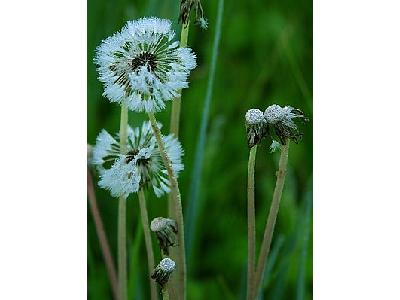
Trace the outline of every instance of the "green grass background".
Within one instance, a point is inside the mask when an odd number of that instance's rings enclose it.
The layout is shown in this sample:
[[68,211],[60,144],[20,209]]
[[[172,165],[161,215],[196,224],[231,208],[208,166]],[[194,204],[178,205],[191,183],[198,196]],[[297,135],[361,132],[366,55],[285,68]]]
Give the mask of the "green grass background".
[[[185,215],[191,199],[189,195],[192,180],[199,181],[199,195],[186,237],[190,244],[188,248],[188,299],[245,299],[247,240],[246,190],[248,150],[246,144],[244,114],[250,108],[264,109],[272,103],[285,104],[302,109],[311,119],[303,129],[304,137],[299,145],[291,143],[287,180],[284,190],[269,262],[267,266],[262,299],[312,299],[312,7],[312,1],[276,0],[265,1],[257,0],[237,1],[225,0],[221,30],[220,46],[217,55],[216,70],[207,127],[201,177],[192,178],[197,143],[208,82],[219,0],[203,1],[204,12],[209,21],[209,29],[204,31],[191,24],[189,35],[189,45],[197,55],[198,66],[190,76],[190,88],[183,91],[180,138],[185,150],[185,168],[179,179]],[[99,131],[104,128],[111,132],[118,132],[120,106],[110,103],[102,97],[102,86],[98,80],[93,60],[95,48],[102,40],[121,28],[126,21],[144,16],[155,16],[172,19],[179,38],[180,27],[177,23],[179,0],[88,0],[88,27],[87,54],[88,86],[88,143],[93,144]],[[146,256],[139,219],[138,197],[131,195],[128,200],[129,299],[149,299]],[[259,146],[256,164],[256,192],[257,248],[259,249],[274,186],[278,154],[269,154],[269,140]],[[111,299],[111,291],[96,235],[92,217],[88,208],[88,299]],[[117,200],[110,197],[109,192],[96,188],[96,196],[113,254],[116,260]],[[159,199],[147,192],[150,219],[166,215],[167,197]],[[168,132],[171,102],[167,110],[157,114],[157,118],[165,125],[163,131]],[[129,113],[130,126],[137,126],[147,118],[145,114]],[[160,258],[157,248],[156,261]]]

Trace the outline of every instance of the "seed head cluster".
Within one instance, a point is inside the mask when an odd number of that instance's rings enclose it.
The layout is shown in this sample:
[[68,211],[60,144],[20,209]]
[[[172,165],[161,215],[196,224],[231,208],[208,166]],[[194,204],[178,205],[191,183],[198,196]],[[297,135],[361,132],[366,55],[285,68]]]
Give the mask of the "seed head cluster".
[[276,104],[273,104],[266,109],[264,113],[258,109],[251,109],[246,112],[245,116],[245,120],[247,135],[248,146],[251,148],[262,140],[267,135],[271,137],[273,141],[270,148],[272,152],[276,151],[280,146],[280,144],[285,145],[288,140],[293,140],[296,144],[300,141],[302,134],[299,130],[297,124],[294,122],[297,120],[308,121],[301,110],[288,106],[282,107]]

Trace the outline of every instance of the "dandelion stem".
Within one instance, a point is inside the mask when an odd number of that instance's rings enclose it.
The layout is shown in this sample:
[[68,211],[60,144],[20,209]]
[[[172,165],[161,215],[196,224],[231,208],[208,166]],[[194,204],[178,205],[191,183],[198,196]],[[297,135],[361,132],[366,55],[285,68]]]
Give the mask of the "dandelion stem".
[[97,206],[97,202],[94,187],[93,180],[89,169],[88,167],[87,174],[87,188],[88,198],[90,206],[91,212],[93,216],[96,232],[99,239],[100,246],[105,263],[113,294],[115,299],[118,299],[118,281],[115,267],[113,259],[111,253],[107,237],[104,228],[100,213]]
[[162,159],[165,166],[167,170],[171,187],[172,200],[174,204],[174,212],[178,227],[177,267],[177,276],[180,295],[179,299],[186,299],[186,261],[185,252],[184,231],[184,227],[181,197],[177,180],[173,172],[171,163],[166,153],[160,130],[157,124],[156,118],[153,113],[148,113],[152,128],[155,135]]
[[279,208],[280,201],[284,185],[287,165],[288,160],[289,140],[290,139],[286,139],[285,144],[281,148],[281,153],[279,163],[279,168],[277,172],[277,177],[276,184],[266,226],[265,228],[263,240],[260,252],[257,266],[254,281],[254,290],[253,299],[255,299],[259,292],[261,282],[264,269],[268,256],[273,235],[275,225]]
[[169,297],[169,293],[167,287],[164,287],[162,290],[162,298],[163,300],[167,300],[171,299]]
[[[179,131],[180,109],[181,105],[181,89],[179,93],[180,95],[173,101],[172,106],[171,116],[170,127],[170,132],[174,134],[177,138],[178,137]],[[185,24],[182,24],[181,35],[180,43],[180,47],[187,47],[188,34],[189,28],[189,23]]]
[[[179,132],[180,113],[181,107],[181,96],[182,90],[179,91],[179,96],[172,101],[172,106],[170,124],[170,133],[174,134],[176,138],[178,138]],[[189,23],[185,24],[182,24],[180,44],[180,47],[187,47],[188,35],[189,27]],[[174,214],[174,204],[172,200],[171,201],[171,196],[169,196],[168,207],[168,211],[169,217],[174,219],[176,218]]]
[[247,195],[248,203],[247,201],[248,219],[248,258],[247,281],[247,300],[251,300],[252,299],[254,279],[255,265],[255,241],[256,237],[255,224],[255,211],[254,194],[255,186],[254,181],[254,177],[255,161],[257,149],[257,144],[250,149],[248,164],[248,182]]
[[[149,227],[149,222],[148,213],[146,205],[146,201],[143,189],[139,189],[138,195],[139,201],[143,228],[147,253],[148,265],[149,275],[154,269],[154,255],[152,245],[151,235]],[[148,276],[150,281],[151,295],[151,300],[157,300],[157,292],[156,283]]]
[[[126,196],[119,197],[118,214],[118,275],[120,296],[120,300],[127,300],[127,264],[126,241]],[[126,152],[127,128],[128,124],[128,110],[125,104],[121,106],[120,131],[120,150],[121,154],[125,154]]]

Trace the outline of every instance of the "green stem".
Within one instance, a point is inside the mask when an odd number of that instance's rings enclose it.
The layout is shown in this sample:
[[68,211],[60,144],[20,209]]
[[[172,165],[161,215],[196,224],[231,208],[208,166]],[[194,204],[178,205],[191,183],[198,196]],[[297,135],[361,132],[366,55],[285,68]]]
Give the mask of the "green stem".
[[[180,113],[181,109],[181,91],[182,93],[181,89],[179,92],[179,96],[172,101],[172,105],[170,125],[170,133],[173,133],[178,138],[179,132]],[[188,36],[189,28],[189,23],[185,24],[182,24],[180,44],[180,47],[187,47]],[[169,217],[173,219],[175,219],[176,218],[174,214],[174,204],[172,200],[171,201],[171,196],[169,196],[168,207]]]
[[178,290],[180,293],[179,299],[186,299],[186,260],[185,253],[184,230],[183,214],[182,209],[181,196],[177,180],[173,172],[171,163],[166,153],[160,130],[157,125],[156,119],[153,113],[148,113],[152,128],[155,135],[162,159],[168,173],[171,188],[172,200],[174,204],[174,215],[176,216],[175,220],[177,221],[178,229],[177,269]]
[[170,300],[168,291],[167,287],[164,287],[161,292],[162,292],[162,299],[165,300],[169,300],[169,298]]
[[[143,189],[140,189],[138,193],[139,202],[140,206],[141,216],[143,228],[147,253],[148,263],[148,267],[149,275],[154,269],[154,255],[152,245],[151,235],[149,226],[149,222],[148,213],[146,205],[146,201]],[[151,280],[150,275],[148,277],[150,282],[151,294],[151,300],[157,300],[157,290],[155,281]]]
[[254,290],[253,299],[255,299],[259,292],[261,282],[264,269],[268,256],[272,239],[280,202],[284,185],[287,165],[288,159],[289,141],[287,138],[286,144],[281,146],[281,153],[279,163],[279,168],[277,172],[277,177],[276,184],[271,205],[264,233],[264,236],[260,252],[254,280]]
[[[120,300],[127,300],[127,265],[126,242],[126,196],[119,197],[118,214],[118,276],[119,284]],[[128,110],[126,106],[122,104],[121,108],[120,129],[120,153],[125,155],[126,151],[127,134],[128,118]]]
[[251,300],[252,299],[254,279],[255,265],[255,241],[256,237],[255,222],[255,210],[254,189],[255,191],[254,176],[255,163],[257,148],[257,144],[250,149],[248,164],[248,180],[247,197],[248,201],[247,205],[248,217],[248,258],[247,281],[247,300]]

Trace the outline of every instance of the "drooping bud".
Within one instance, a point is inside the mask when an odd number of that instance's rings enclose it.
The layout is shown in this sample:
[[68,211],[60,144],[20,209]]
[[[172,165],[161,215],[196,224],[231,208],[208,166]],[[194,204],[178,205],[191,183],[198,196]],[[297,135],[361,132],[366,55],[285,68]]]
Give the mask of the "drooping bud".
[[196,19],[196,24],[201,25],[199,26],[203,29],[207,29],[208,25],[207,19],[204,17],[204,13],[200,0],[181,0],[180,7],[179,22],[183,24],[186,27],[189,23],[190,16],[190,12],[195,9]]
[[177,224],[175,220],[170,219],[161,217],[156,217],[158,218],[153,219],[150,225],[150,229],[156,234],[160,247],[162,251],[165,255],[169,255],[169,247],[176,245],[176,235],[178,231]]
[[168,281],[170,277],[170,276],[175,269],[175,262],[171,259],[167,257],[161,260],[161,261],[154,270],[151,276],[151,278],[155,280],[161,287],[163,289],[165,285]]
[[245,119],[247,135],[247,139],[248,147],[251,148],[255,145],[259,143],[265,135],[266,134],[266,130],[264,118],[264,115],[262,111],[258,109],[251,109],[246,112]]
[[308,121],[301,110],[288,106],[282,107],[278,105],[274,104],[265,109],[264,115],[265,121],[267,125],[267,131],[271,138],[277,137],[282,145],[285,145],[288,139],[293,140],[296,144],[301,140],[302,134],[299,130],[295,122],[295,119],[299,119],[303,121]]

